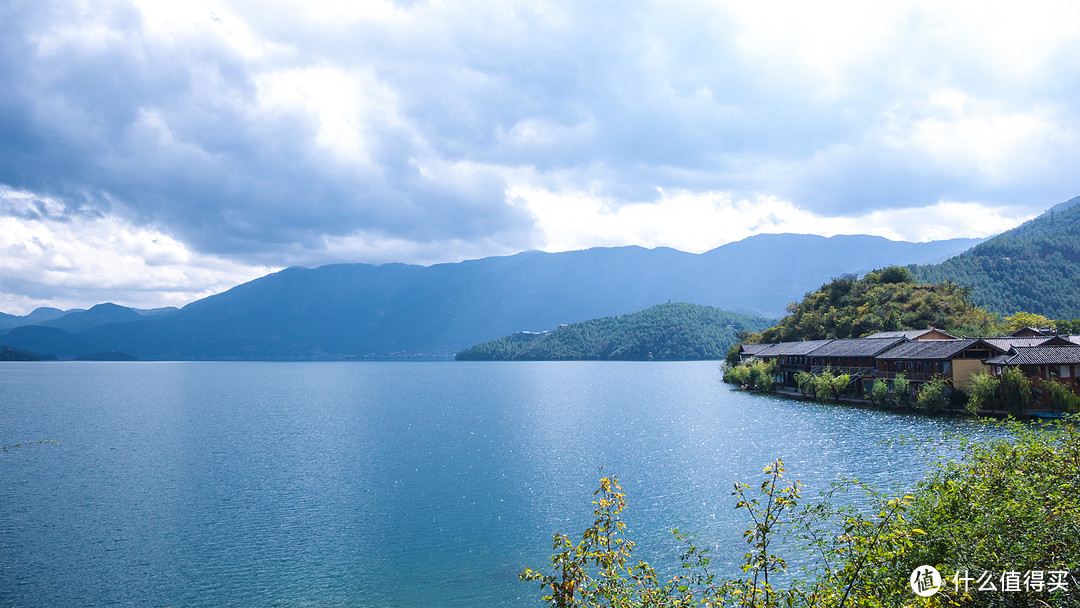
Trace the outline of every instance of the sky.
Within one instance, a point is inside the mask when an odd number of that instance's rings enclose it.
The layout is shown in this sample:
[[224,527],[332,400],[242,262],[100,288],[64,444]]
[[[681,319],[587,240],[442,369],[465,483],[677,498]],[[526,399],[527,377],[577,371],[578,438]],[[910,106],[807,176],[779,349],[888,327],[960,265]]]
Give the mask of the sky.
[[0,311],[23,315],[38,306],[83,307],[106,301],[146,308],[185,304],[281,268],[343,262],[432,264],[537,249],[548,251],[631,245],[700,252],[759,233],[868,234],[913,241],[993,235],[1080,194],[1080,2],[814,2],[678,1],[651,2],[226,0],[219,2],[6,0],[0,3],[0,283]]

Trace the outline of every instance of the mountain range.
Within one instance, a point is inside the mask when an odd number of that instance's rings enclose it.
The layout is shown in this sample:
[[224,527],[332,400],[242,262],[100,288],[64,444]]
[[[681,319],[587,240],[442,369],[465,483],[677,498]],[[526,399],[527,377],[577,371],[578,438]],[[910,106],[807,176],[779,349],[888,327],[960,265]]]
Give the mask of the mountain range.
[[666,248],[616,247],[557,253],[533,252],[432,266],[348,264],[284,269],[174,310],[140,311],[110,304],[57,316],[54,311],[36,311],[24,319],[37,321],[0,331],[0,343],[27,351],[72,358],[93,353],[125,353],[144,359],[331,359],[377,357],[447,357],[471,345],[518,331],[552,329],[559,325],[642,310],[667,301],[690,302],[764,316],[780,317],[788,303],[836,276],[896,264],[925,264],[944,260],[980,242],[971,238],[910,244],[866,235],[824,237],[792,234],[762,234],[697,255]]
[[948,280],[971,288],[971,301],[996,313],[1008,315],[1021,311],[1039,314],[1052,319],[1072,319],[1080,316],[1080,196],[1053,207],[1043,214],[974,247],[965,253],[935,265],[911,267],[913,274],[921,281],[934,283]]

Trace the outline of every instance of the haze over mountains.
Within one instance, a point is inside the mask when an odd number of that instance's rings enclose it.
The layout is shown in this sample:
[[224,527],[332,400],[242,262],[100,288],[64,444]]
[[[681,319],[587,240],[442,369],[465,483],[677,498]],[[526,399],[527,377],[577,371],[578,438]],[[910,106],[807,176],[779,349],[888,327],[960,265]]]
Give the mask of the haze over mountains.
[[978,240],[962,239],[924,243],[895,242],[876,236],[758,235],[699,255],[663,248],[617,247],[558,253],[531,252],[435,266],[342,264],[309,269],[289,268],[192,303],[177,311],[159,311],[157,316],[110,304],[17,327],[0,334],[0,342],[24,350],[67,358],[93,353],[120,351],[146,359],[329,359],[375,356],[450,356],[466,347],[516,331],[552,329],[560,324],[638,311],[667,301],[703,304],[740,312],[779,316],[787,304],[836,275],[861,272],[886,265],[937,262],[972,247]]

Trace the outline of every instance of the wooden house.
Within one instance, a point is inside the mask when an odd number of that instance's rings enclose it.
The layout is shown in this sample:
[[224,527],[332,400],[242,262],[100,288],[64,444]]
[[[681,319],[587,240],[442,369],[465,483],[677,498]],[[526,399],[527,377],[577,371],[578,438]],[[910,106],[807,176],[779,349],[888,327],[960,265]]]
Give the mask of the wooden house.
[[831,339],[791,342],[784,342],[769,344],[767,348],[758,352],[756,356],[764,360],[776,360],[778,365],[777,380],[781,388],[794,389],[798,387],[794,377],[797,372],[809,371],[808,354],[821,347],[836,341]]
[[1055,381],[1066,385],[1080,395],[1080,385],[1077,378],[1080,373],[1080,345],[1071,344],[1069,345],[1048,345],[1015,347],[1007,353],[986,361],[995,374],[1000,374],[1007,367],[1018,367],[1027,377],[1044,381]]
[[851,387],[855,390],[857,395],[869,392],[873,382],[876,365],[875,359],[882,353],[901,343],[911,342],[905,337],[885,337],[875,338],[836,339],[807,354],[807,364],[811,372],[819,372],[827,368],[837,373],[845,373],[850,375],[852,379]]
[[950,381],[955,388],[967,388],[971,376],[981,371],[988,369],[984,362],[992,357],[1003,354],[1004,350],[978,338],[935,340],[901,343],[878,355],[876,359],[876,376],[890,381],[902,373],[912,384],[912,390],[917,391],[919,385],[936,377],[941,377]]

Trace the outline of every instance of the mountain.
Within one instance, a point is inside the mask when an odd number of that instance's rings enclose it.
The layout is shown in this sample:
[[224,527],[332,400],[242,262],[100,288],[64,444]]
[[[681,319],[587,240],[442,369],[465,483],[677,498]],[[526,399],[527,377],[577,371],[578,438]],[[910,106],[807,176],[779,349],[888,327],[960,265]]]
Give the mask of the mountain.
[[63,316],[68,313],[59,309],[47,307],[39,307],[29,314],[24,316],[17,316],[4,313],[0,313],[0,329],[4,329],[8,328],[34,324],[50,321]]
[[314,359],[374,356],[449,356],[473,344],[523,330],[534,330],[637,311],[668,301],[689,302],[744,312],[778,316],[788,303],[834,276],[894,264],[924,263],[949,257],[973,245],[971,239],[909,244],[871,236],[817,236],[783,234],[760,235],[698,255],[662,248],[619,247],[557,253],[532,252],[434,266],[343,264],[310,269],[288,268],[192,303],[171,315],[104,324],[85,329],[38,325],[13,328],[0,335],[0,342],[34,352],[53,353],[65,358],[91,353],[118,351],[143,359]]
[[130,308],[110,303],[94,305],[90,310],[74,309],[64,311],[54,308],[39,308],[24,317],[0,313],[0,330],[31,325],[60,328],[71,333],[80,333],[101,325],[134,321],[146,318],[160,318],[176,313],[179,309],[172,307],[167,307],[152,309],[140,309]]
[[893,266],[870,272],[860,279],[848,277],[837,278],[822,286],[791,307],[787,316],[752,340],[768,343],[835,338],[855,338],[882,331],[899,331],[935,327],[956,335],[995,335],[999,330],[996,316],[973,305],[968,299],[967,290],[951,283],[921,284],[916,282],[908,268]]
[[971,288],[971,298],[977,304],[997,313],[1008,315],[1021,311],[1039,314],[1054,319],[1071,319],[1080,317],[1080,196],[1055,206],[1040,216],[988,240],[960,255],[935,265],[912,266],[912,271],[918,279],[927,282],[952,281]]
[[608,317],[562,326],[550,332],[520,332],[474,346],[457,354],[457,360],[695,360],[722,359],[741,331],[759,331],[771,325],[767,319],[725,311],[712,307],[681,303],[656,305],[646,310],[616,317]]

